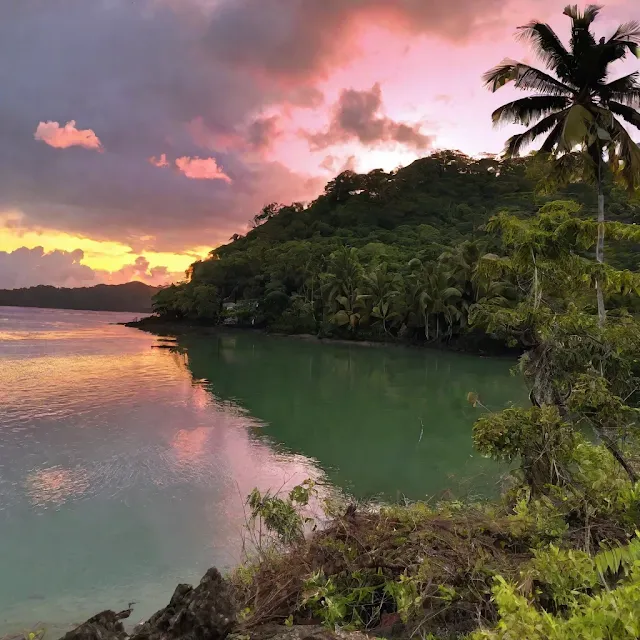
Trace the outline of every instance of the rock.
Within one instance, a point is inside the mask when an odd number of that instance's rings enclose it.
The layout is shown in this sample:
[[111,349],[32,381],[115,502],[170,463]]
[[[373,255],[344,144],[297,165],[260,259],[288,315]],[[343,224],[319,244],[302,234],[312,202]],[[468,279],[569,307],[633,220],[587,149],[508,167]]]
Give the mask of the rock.
[[127,635],[121,621],[130,615],[131,609],[117,613],[108,609],[94,616],[75,629],[69,632],[64,636],[63,640],[125,640]]
[[216,569],[212,568],[205,575],[198,586],[194,588],[185,584],[178,585],[167,607],[157,612],[132,636],[130,640],[224,640],[235,623],[235,609],[229,586]]

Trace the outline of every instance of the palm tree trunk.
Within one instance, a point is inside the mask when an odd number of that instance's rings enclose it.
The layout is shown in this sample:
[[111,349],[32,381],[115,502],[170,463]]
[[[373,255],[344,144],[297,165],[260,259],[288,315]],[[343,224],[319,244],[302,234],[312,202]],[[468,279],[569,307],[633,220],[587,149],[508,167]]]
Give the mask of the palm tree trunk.
[[[604,248],[605,226],[604,197],[602,175],[602,160],[600,159],[598,165],[598,233],[596,249],[596,259],[599,264],[604,264]],[[604,299],[601,279],[599,275],[596,281],[597,299],[599,325],[603,326],[606,319],[606,311],[604,303]]]
[[539,283],[537,263],[533,249],[531,249],[531,254],[533,262],[534,269],[533,288],[533,306],[534,312],[538,308],[541,297],[539,293]]

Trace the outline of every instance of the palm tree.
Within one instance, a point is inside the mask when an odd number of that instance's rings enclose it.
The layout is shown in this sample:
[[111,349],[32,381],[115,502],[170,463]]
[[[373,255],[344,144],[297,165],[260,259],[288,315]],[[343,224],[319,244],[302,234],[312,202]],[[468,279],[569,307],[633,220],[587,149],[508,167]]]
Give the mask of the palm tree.
[[456,287],[452,277],[441,267],[437,265],[427,264],[420,275],[422,282],[422,290],[420,296],[420,306],[425,325],[425,337],[429,340],[429,323],[430,317],[434,317],[436,324],[436,340],[440,339],[440,321],[443,317],[448,327],[448,334],[451,338],[454,323],[462,318],[462,312],[458,305],[462,297],[462,292]]
[[327,272],[323,274],[324,280],[322,288],[329,306],[333,306],[338,296],[343,296],[352,297],[360,285],[362,280],[363,270],[358,258],[357,250],[352,247],[342,246],[330,256]]
[[402,326],[401,332],[403,328],[416,330],[420,328],[425,328],[425,336],[428,340],[428,328],[423,324],[424,320],[422,301],[421,300],[423,285],[419,276],[415,271],[418,267],[422,268],[422,262],[415,258],[410,263],[410,268],[415,269],[404,282],[404,294],[398,304],[400,312]]
[[[640,150],[619,119],[640,128],[640,75],[637,71],[614,80],[609,80],[610,64],[625,58],[630,53],[640,57],[640,22],[633,21],[620,25],[610,37],[597,41],[590,29],[602,7],[589,4],[582,13],[575,5],[568,5],[563,12],[571,19],[571,38],[568,50],[549,25],[534,21],[518,29],[518,37],[531,44],[550,73],[523,63],[508,59],[487,72],[483,78],[487,87],[493,92],[511,81],[519,89],[536,93],[504,105],[492,114],[494,124],[516,123],[529,127],[524,132],[513,136],[507,141],[505,153],[508,157],[516,156],[533,141],[544,136],[540,151],[555,158],[554,169],[559,180],[566,180],[575,159],[573,152],[579,148],[586,163],[588,175],[598,186],[598,241],[596,247],[596,259],[601,264],[604,260],[604,203],[603,180],[607,159],[609,169],[632,190],[640,186]],[[605,309],[601,282],[596,281],[599,321],[605,322]]]
[[388,323],[399,316],[393,305],[394,298],[401,295],[402,289],[402,281],[399,274],[389,273],[386,263],[382,263],[372,272],[368,275],[364,276],[365,289],[369,298],[371,306],[371,316],[381,321],[384,332],[389,334]]
[[357,250],[351,247],[343,246],[331,255],[328,270],[324,275],[323,289],[328,305],[332,312],[332,321],[339,326],[349,325],[350,330],[355,330],[360,321],[365,301],[367,297],[361,294],[360,287],[362,280],[362,267],[358,258]]
[[476,304],[480,299],[492,298],[502,294],[510,289],[510,284],[505,281],[494,280],[482,269],[483,261],[487,255],[491,258],[491,254],[486,254],[482,245],[476,241],[465,241],[441,254],[438,259],[438,264],[447,270],[455,282],[455,286],[461,291],[464,305]]

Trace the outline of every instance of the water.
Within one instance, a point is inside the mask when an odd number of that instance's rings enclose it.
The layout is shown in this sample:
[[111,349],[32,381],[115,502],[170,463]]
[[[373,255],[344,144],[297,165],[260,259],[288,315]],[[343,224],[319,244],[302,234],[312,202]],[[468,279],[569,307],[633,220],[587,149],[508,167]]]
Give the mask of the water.
[[123,608],[136,600],[133,623],[166,604],[177,582],[196,582],[209,566],[229,567],[240,561],[244,498],[255,485],[263,489],[294,485],[309,476],[361,497],[418,498],[449,491],[491,494],[499,472],[495,465],[473,454],[470,426],[479,413],[465,402],[468,391],[477,391],[484,405],[498,409],[525,396],[520,382],[509,375],[510,362],[428,351],[325,344],[239,332],[180,339],[172,350],[162,338],[112,324],[130,319],[132,315],[56,310],[0,308],[0,636],[42,622],[54,629],[83,620],[103,608]]

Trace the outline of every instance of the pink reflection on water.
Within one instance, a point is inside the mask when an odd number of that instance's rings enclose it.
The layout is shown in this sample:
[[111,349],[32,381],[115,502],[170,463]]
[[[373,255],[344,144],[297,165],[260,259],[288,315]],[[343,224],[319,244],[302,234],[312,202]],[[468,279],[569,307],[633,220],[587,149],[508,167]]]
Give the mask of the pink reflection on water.
[[203,455],[205,451],[205,446],[210,430],[204,427],[199,427],[191,430],[183,429],[176,432],[172,440],[171,445],[179,461],[194,461]]
[[89,488],[90,482],[87,472],[82,469],[67,469],[60,467],[53,467],[48,469],[43,469],[30,473],[27,477],[25,483],[27,495],[32,503],[37,506],[58,506],[73,498],[79,497]]

